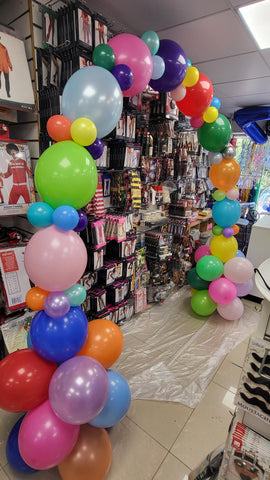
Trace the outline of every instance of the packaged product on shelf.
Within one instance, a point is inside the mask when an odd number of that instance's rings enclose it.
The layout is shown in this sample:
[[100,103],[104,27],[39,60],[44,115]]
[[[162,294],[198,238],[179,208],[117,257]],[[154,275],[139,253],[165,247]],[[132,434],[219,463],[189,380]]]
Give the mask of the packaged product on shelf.
[[101,285],[106,286],[111,285],[115,280],[115,273],[117,262],[109,260],[105,260],[104,262],[104,266],[98,271],[98,281]]
[[18,310],[26,307],[25,296],[31,286],[29,278],[25,270],[24,263],[24,257],[25,247],[17,246],[19,247],[0,249],[0,269],[5,301],[5,309],[7,314],[15,310]]
[[141,287],[137,290],[136,290],[134,295],[135,297],[135,313],[137,313],[147,308],[147,292],[145,287]]
[[17,350],[27,348],[27,336],[34,316],[37,312],[31,312],[27,311],[14,318],[7,319],[1,326],[1,329],[7,351],[9,354]]
[[98,313],[103,312],[106,308],[106,288],[95,287],[90,290],[88,294],[90,298],[90,308],[91,312]]

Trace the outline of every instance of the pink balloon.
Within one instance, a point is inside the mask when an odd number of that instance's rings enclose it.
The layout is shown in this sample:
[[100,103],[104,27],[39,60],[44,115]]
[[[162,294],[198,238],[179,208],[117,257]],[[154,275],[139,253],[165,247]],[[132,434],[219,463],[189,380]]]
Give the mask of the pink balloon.
[[235,284],[237,291],[237,296],[240,297],[247,295],[252,291],[253,287],[253,279],[251,279],[244,283],[235,283]]
[[170,92],[170,94],[173,100],[178,101],[180,101],[185,97],[186,93],[186,87],[184,87],[181,83],[177,88]]
[[195,252],[194,259],[195,257],[195,262],[197,263],[200,258],[207,255],[211,255],[210,245],[203,245],[199,247],[198,248]]
[[117,35],[111,39],[108,43],[115,53],[116,61],[115,65],[124,64],[129,66],[133,74],[134,79],[130,88],[122,92],[125,97],[134,96],[142,92],[149,82],[152,76],[153,66],[152,56],[148,47],[140,38],[134,35],[125,33]]
[[192,117],[190,120],[190,125],[194,128],[200,128],[204,123],[204,121],[202,117]]
[[232,189],[226,192],[226,197],[230,200],[237,200],[239,197],[239,190],[236,188],[232,188]]
[[72,230],[66,231],[62,231],[53,225],[41,229],[33,235],[26,247],[24,258],[25,268],[29,277],[34,284],[47,291],[62,291],[68,289],[78,281],[84,273],[87,262],[87,253],[86,248],[82,240],[78,234]]
[[65,422],[56,416],[52,409],[48,400],[36,408],[28,412],[22,422],[19,433],[18,440],[19,451],[24,461],[31,467],[40,470],[48,469],[56,466],[67,457],[74,447],[77,441],[79,433],[79,425],[72,425]]
[[235,283],[245,283],[253,277],[254,273],[254,268],[252,264],[248,259],[240,257],[234,257],[226,262],[224,266],[224,276],[230,280]]
[[221,277],[216,280],[212,281],[209,286],[209,294],[213,301],[217,303],[222,305],[226,305],[230,303],[236,298],[237,294],[237,290],[235,284],[229,280],[223,277]]
[[217,306],[217,310],[220,316],[227,320],[232,321],[234,321],[240,319],[243,314],[244,310],[244,307],[242,302],[237,296],[232,302],[226,305],[219,305]]

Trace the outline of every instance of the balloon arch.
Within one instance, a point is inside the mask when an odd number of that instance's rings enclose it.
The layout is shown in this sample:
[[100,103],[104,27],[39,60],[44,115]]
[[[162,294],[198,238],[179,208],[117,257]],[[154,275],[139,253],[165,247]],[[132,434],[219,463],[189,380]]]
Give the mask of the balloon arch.
[[78,233],[87,226],[87,217],[82,209],[94,196],[98,178],[95,160],[102,155],[103,145],[101,139],[114,129],[121,115],[124,97],[134,96],[142,92],[147,85],[160,92],[170,92],[180,111],[191,118],[190,124],[198,130],[199,143],[208,151],[211,164],[210,178],[215,188],[213,214],[215,225],[210,246],[200,246],[195,254],[196,266],[188,274],[188,282],[194,290],[190,305],[197,314],[206,316],[217,310],[222,317],[228,320],[238,320],[244,311],[240,298],[252,289],[253,265],[239,252],[235,236],[239,230],[236,224],[241,212],[236,184],[240,175],[240,167],[234,158],[235,150],[229,142],[231,137],[230,122],[219,112],[220,100],[213,96],[212,82],[192,64],[181,47],[172,40],[160,40],[156,32],[148,31],[141,38],[130,34],[120,34],[111,39],[108,44],[97,46],[93,53],[93,65],[75,72],[67,82],[62,95],[62,115],[55,115],[48,120],[47,131],[55,143],[40,156],[35,172],[35,184],[42,201],[31,205],[28,211],[28,219],[38,230],[28,243],[25,253],[25,269],[34,286],[26,295],[27,306],[37,312],[33,318],[27,349],[14,352],[0,362],[1,408],[13,412],[29,412],[14,425],[7,442],[7,458],[12,467],[21,472],[28,473],[57,466],[63,480],[94,478],[98,480],[104,478],[111,464],[111,446],[108,434],[105,429],[118,423],[127,413],[131,398],[129,386],[125,378],[110,368],[120,355],[123,347],[123,339],[120,327],[107,320],[95,320],[89,323],[80,306],[86,296],[86,291],[78,282],[85,270],[88,255],[85,246]]

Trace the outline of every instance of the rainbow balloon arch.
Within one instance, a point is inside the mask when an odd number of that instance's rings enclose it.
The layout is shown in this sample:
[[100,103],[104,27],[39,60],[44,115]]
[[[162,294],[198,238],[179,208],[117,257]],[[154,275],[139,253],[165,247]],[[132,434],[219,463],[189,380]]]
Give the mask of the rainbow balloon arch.
[[252,287],[253,266],[238,251],[237,242],[234,236],[237,232],[236,223],[240,214],[236,184],[240,175],[240,167],[234,159],[235,149],[228,143],[231,137],[231,128],[228,119],[219,113],[220,101],[213,94],[212,82],[193,66],[180,45],[170,40],[160,40],[156,32],[148,31],[141,38],[130,34],[118,34],[106,45],[98,45],[93,52],[93,66],[86,67],[74,73],[65,85],[62,98],[63,115],[55,115],[48,120],[47,131],[55,143],[40,156],[35,172],[35,184],[42,201],[31,205],[27,215],[30,222],[39,229],[30,240],[25,250],[25,266],[28,276],[35,286],[27,292],[26,301],[29,308],[37,312],[33,319],[28,340],[28,348],[10,354],[0,362],[1,408],[11,412],[27,412],[14,426],[8,437],[6,453],[10,465],[19,472],[30,473],[58,466],[62,480],[103,479],[111,464],[111,443],[106,429],[118,423],[127,413],[131,399],[130,389],[124,377],[110,368],[122,353],[123,339],[120,327],[107,320],[94,320],[89,323],[80,306],[86,297],[86,290],[78,283],[86,268],[87,251],[78,233],[86,227],[88,220],[82,208],[92,199],[96,189],[98,178],[95,160],[103,154],[103,143],[101,139],[114,129],[122,113],[123,98],[140,94],[148,85],[159,92],[170,92],[182,113],[191,117],[190,124],[198,130],[198,137],[202,146],[210,152],[211,162],[210,177],[215,187],[213,217],[217,225],[213,229],[214,236],[210,246],[201,246],[194,255],[198,265],[188,273],[188,280],[193,290],[191,304],[194,311],[201,316],[208,316],[217,308],[220,315],[228,320],[238,320],[243,312],[243,305],[239,297],[248,293]]

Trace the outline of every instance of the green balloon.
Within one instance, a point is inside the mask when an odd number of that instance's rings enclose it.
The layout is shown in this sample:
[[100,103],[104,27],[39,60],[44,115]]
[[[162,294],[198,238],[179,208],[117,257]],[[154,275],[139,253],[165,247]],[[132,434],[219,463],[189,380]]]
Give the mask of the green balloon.
[[157,33],[151,30],[149,30],[142,35],[141,38],[148,47],[152,56],[156,54],[158,51],[160,43],[159,37],[158,37]]
[[43,152],[38,161],[35,172],[35,183],[39,194],[44,202],[50,205],[54,209],[62,205],[69,205],[76,209],[79,209],[86,205],[92,198],[97,188],[98,175],[96,165],[92,157],[86,149],[72,141],[63,141],[54,144]]
[[78,284],[74,284],[73,286],[63,292],[69,297],[71,307],[77,306],[84,302],[86,295],[87,294],[85,289],[82,285]]
[[103,67],[105,69],[110,71],[114,68],[116,59],[115,58],[115,54],[112,48],[107,44],[101,44],[96,47],[95,48],[93,52],[93,62],[95,66]]
[[229,141],[231,137],[231,126],[229,121],[226,117],[221,114],[219,114],[217,118],[214,122],[210,123],[205,122],[197,131],[199,143],[203,146],[202,147],[211,152],[222,152]]
[[204,280],[208,281],[212,281],[215,280],[220,277],[223,273],[224,269],[222,261],[218,258],[212,255],[207,255],[198,260],[196,267],[197,274]]
[[223,227],[219,226],[220,225],[215,225],[212,229],[212,233],[217,236],[221,235],[223,231]]
[[202,316],[208,316],[212,314],[216,309],[217,305],[211,298],[209,294],[208,290],[200,290],[193,295],[191,299],[191,306],[194,312],[199,315]]
[[208,288],[209,286],[209,282],[206,281],[201,278],[199,278],[201,277],[197,274],[196,269],[195,267],[188,271],[187,276],[187,281],[189,285],[193,288],[197,290],[203,290]]
[[213,195],[214,200],[219,201],[223,200],[226,196],[226,192],[221,190],[216,190]]

